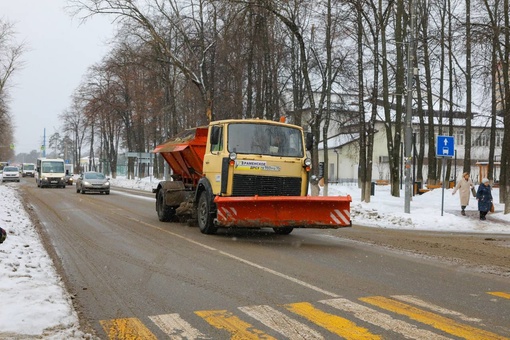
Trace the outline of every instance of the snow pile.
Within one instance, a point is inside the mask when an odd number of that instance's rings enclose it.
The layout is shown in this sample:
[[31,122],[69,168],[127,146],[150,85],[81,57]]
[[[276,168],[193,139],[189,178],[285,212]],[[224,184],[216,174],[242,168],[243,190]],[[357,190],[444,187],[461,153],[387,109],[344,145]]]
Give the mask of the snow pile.
[[15,336],[16,339],[34,336],[41,336],[45,339],[81,339],[84,335],[79,329],[78,317],[72,306],[71,300],[64,287],[51,259],[43,247],[40,237],[25,210],[16,191],[2,184],[0,188],[0,224],[7,232],[7,239],[0,247],[0,299],[1,303],[0,314],[0,338],[4,339]]

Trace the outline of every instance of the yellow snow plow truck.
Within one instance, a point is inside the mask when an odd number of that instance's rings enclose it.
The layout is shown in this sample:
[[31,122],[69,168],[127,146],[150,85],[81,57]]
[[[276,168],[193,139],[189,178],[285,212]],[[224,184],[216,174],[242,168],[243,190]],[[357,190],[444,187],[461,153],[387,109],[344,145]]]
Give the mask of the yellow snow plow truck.
[[273,228],[276,234],[290,234],[294,228],[338,228],[351,226],[350,211],[351,196],[307,196],[311,162],[305,153],[311,146],[311,138],[306,138],[302,128],[295,125],[267,120],[251,119],[214,121],[207,126],[186,130],[155,148],[153,152],[160,154],[169,165],[172,171],[172,180],[160,182],[156,190],[156,210],[160,221],[169,221],[181,215],[188,215],[197,223],[202,233],[213,234],[221,227]]

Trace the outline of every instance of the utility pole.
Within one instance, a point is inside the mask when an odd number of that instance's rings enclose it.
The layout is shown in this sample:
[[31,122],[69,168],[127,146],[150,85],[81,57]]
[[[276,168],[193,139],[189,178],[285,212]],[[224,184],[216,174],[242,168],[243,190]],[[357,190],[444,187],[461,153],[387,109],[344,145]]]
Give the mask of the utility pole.
[[405,128],[404,135],[405,139],[404,146],[405,168],[405,213],[410,213],[410,205],[412,194],[411,172],[412,158],[412,111],[413,89],[414,60],[415,40],[414,42],[415,26],[416,0],[410,0],[410,25],[408,37],[408,49],[407,82],[407,108],[405,120]]
[[44,128],[43,142],[43,146],[42,155],[43,158],[46,157],[46,129]]

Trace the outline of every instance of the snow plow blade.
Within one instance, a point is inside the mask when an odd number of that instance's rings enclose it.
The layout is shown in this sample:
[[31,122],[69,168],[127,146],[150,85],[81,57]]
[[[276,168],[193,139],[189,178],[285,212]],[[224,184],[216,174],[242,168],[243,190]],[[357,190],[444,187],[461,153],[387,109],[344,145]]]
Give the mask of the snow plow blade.
[[217,217],[214,224],[224,227],[267,227],[274,228],[283,227],[306,228],[339,228],[352,226],[350,215],[350,204],[352,200],[350,196],[340,196],[336,197],[330,196],[265,196],[243,197],[225,197],[217,196],[214,201],[217,208]]

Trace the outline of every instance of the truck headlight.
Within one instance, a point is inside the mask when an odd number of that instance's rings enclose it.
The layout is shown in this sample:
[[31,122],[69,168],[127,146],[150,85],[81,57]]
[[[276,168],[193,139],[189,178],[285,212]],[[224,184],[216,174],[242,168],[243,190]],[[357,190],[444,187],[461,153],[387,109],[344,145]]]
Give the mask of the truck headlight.
[[237,158],[237,154],[235,152],[231,152],[229,155],[229,164],[230,166],[234,166],[236,158]]
[[304,161],[304,167],[307,172],[311,170],[311,163],[312,163],[310,158],[305,158]]

